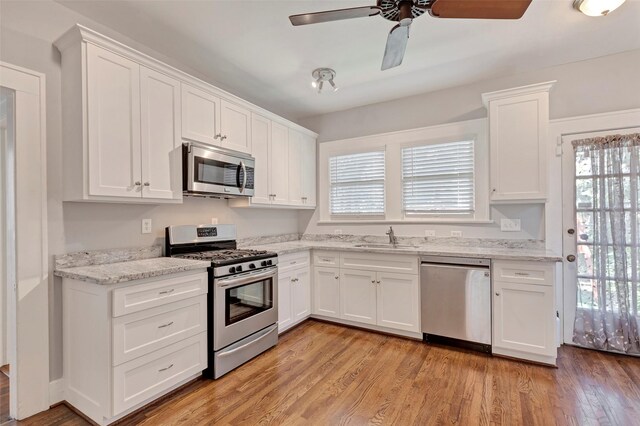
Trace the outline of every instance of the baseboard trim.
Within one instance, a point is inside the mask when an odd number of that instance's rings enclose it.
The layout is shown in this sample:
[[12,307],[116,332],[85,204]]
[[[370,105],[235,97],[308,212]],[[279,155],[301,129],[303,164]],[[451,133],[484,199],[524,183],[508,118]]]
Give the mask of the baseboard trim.
[[60,378],[52,381],[49,384],[49,405],[52,406],[57,405],[62,402],[65,398],[64,393],[64,379]]
[[387,328],[373,325],[358,323],[358,322],[323,316],[321,315],[313,314],[309,317],[315,320],[342,325],[347,327],[379,333],[398,337],[409,338],[409,339],[422,341],[423,337],[421,332],[412,332]]

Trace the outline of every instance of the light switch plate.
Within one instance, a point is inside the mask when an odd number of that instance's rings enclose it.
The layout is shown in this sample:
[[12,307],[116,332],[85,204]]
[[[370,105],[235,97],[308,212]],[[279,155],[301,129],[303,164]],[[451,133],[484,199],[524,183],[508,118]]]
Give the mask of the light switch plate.
[[451,236],[454,237],[462,237],[462,231],[451,231]]
[[519,219],[514,219],[502,218],[500,223],[501,227],[501,231],[506,232],[516,232],[521,230],[521,220]]
[[425,230],[425,237],[435,237],[436,233],[435,230]]
[[150,219],[142,219],[142,228],[141,230],[142,234],[148,234],[152,232],[152,220]]

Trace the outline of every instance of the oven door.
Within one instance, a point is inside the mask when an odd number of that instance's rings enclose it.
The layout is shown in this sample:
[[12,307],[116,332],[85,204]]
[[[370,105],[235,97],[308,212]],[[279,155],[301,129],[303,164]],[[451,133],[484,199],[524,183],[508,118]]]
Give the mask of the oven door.
[[254,196],[254,176],[255,160],[251,156],[241,153],[189,143],[184,145],[183,155],[186,161],[184,163],[186,173],[184,177],[185,181],[183,187],[188,193],[213,194],[229,197]]
[[214,280],[214,322],[213,345],[215,351],[219,350],[277,322],[277,267],[257,271]]

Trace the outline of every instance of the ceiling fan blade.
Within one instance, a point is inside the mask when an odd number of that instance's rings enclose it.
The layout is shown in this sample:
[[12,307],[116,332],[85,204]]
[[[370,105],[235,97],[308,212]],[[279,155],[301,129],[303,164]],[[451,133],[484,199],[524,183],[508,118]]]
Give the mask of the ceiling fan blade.
[[294,15],[289,16],[291,23],[295,26],[319,23],[340,20],[364,17],[379,15],[381,9],[376,6],[366,6],[364,7],[359,7],[342,9]]
[[402,63],[409,36],[409,25],[403,26],[399,24],[393,27],[388,37],[383,59],[381,69],[384,70],[398,66]]
[[532,0],[437,0],[431,5],[430,14],[435,17],[442,18],[482,19],[519,19],[524,15]]

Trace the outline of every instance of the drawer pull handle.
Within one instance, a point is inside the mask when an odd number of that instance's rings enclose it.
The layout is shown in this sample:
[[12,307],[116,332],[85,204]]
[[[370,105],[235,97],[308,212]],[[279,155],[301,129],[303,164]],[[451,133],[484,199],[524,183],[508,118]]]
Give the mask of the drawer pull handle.
[[520,276],[527,276],[531,275],[529,273],[519,272],[515,272],[515,275]]
[[168,367],[162,368],[158,370],[158,372],[162,372],[170,369],[174,366],[174,364],[170,364]]
[[292,261],[291,264],[295,264],[298,262],[296,261]]
[[173,290],[175,289],[169,289],[171,290],[160,291],[159,293],[160,295],[169,294],[175,291]]
[[375,282],[378,284],[380,284],[382,282],[378,280],[378,281]]
[[323,260],[321,261],[327,262],[331,262],[331,259],[324,258],[320,260]]
[[374,284],[375,284],[375,280],[372,280],[371,283]]
[[169,323],[158,326],[158,328],[165,328],[171,326],[174,322],[172,321],[170,322]]
[[335,280],[339,279],[339,276],[334,276],[334,279],[337,279]]

